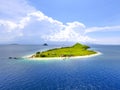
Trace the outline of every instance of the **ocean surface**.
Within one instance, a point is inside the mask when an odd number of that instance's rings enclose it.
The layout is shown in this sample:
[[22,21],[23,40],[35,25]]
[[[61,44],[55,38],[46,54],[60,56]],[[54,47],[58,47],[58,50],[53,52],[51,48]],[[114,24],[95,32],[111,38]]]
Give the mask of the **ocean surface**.
[[0,45],[0,90],[120,90],[120,46],[108,45],[91,45],[92,49],[101,52],[102,54],[98,56],[87,58],[77,59],[57,60],[47,60],[43,61],[22,59],[10,59],[7,57],[20,57],[34,53],[34,52],[44,50],[55,47],[59,47],[54,45],[49,46],[33,45]]

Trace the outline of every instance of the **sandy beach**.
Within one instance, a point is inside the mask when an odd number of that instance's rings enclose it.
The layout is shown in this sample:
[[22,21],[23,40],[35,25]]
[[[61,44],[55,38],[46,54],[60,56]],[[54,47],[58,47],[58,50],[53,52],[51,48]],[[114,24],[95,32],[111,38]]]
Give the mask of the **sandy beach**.
[[22,57],[23,59],[32,60],[60,60],[73,59],[86,58],[88,58],[100,55],[103,53],[100,52],[98,52],[95,54],[83,56],[79,56],[69,57],[57,57],[43,58],[33,58],[35,57],[31,58],[31,57],[33,54]]

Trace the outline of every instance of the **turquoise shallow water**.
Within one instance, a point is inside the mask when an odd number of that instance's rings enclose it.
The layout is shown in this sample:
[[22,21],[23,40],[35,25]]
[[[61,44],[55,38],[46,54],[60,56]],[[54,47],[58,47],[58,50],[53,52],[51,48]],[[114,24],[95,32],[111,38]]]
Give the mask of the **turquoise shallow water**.
[[63,60],[57,60],[39,61],[35,60],[33,61],[20,59],[14,60],[16,59],[8,59],[9,56],[15,56],[20,57],[25,55],[30,54],[36,51],[43,50],[55,47],[57,46],[50,46],[46,47],[38,45],[0,45],[0,90],[120,90],[120,46],[104,45],[92,45],[91,47],[95,50],[102,52],[102,55],[97,56],[95,57],[79,59]]

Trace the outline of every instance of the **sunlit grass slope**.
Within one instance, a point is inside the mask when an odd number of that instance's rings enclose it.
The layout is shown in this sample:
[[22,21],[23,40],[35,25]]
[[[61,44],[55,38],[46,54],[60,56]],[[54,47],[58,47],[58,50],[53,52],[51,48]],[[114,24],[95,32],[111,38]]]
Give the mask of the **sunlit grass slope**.
[[91,47],[84,45],[83,45],[79,43],[76,43],[76,44],[70,47],[66,47],[56,48],[41,52],[38,52],[33,56],[37,58],[38,56],[38,58],[41,57],[65,57],[78,56],[82,56],[89,55],[97,53],[96,52],[92,50],[89,50],[87,49]]

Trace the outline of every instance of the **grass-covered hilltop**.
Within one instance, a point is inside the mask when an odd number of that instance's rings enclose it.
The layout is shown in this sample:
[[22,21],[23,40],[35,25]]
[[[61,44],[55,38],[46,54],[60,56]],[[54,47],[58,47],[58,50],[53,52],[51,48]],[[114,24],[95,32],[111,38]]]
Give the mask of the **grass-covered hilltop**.
[[96,54],[96,52],[92,50],[89,50],[87,49],[91,47],[84,45],[83,45],[79,43],[76,43],[76,44],[70,47],[64,47],[51,49],[46,51],[38,52],[31,57],[36,58],[41,58],[48,57],[46,58],[53,57],[69,57],[80,56],[84,56],[94,54]]

